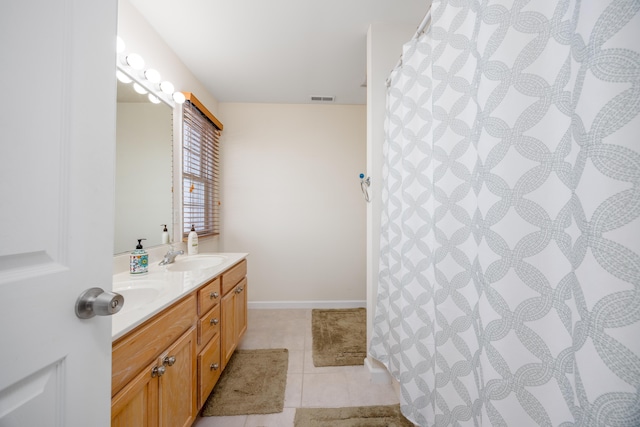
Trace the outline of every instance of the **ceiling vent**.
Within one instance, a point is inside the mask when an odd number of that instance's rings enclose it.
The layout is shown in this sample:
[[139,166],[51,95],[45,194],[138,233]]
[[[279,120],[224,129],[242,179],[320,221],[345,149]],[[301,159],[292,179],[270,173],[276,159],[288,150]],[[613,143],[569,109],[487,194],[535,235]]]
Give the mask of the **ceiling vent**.
[[311,101],[314,102],[334,102],[335,98],[334,96],[311,96]]

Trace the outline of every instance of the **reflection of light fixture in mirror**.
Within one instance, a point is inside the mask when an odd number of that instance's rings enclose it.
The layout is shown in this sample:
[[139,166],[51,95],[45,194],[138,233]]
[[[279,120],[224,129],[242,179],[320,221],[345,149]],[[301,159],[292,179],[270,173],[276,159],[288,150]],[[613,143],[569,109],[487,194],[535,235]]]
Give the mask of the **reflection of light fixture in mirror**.
[[160,83],[160,90],[166,94],[170,95],[175,91],[174,86],[171,82],[167,81],[164,81]]
[[144,71],[144,75],[147,80],[152,83],[159,83],[161,79],[160,73],[157,70],[153,69],[146,69],[148,70]]
[[133,53],[126,56],[126,62],[132,69],[137,70],[141,70],[144,66],[145,63],[143,59],[140,55]]
[[150,93],[149,92],[148,97],[149,101],[155,104],[159,104],[161,101],[154,95]]
[[139,84],[135,82],[134,81],[133,86],[134,90],[138,93],[143,95],[147,93],[147,90]]
[[183,104],[186,100],[185,95],[180,92],[175,92],[173,95],[173,100],[178,104]]
[[119,81],[123,83],[127,84],[132,82],[132,79],[120,70],[116,70],[116,76]]

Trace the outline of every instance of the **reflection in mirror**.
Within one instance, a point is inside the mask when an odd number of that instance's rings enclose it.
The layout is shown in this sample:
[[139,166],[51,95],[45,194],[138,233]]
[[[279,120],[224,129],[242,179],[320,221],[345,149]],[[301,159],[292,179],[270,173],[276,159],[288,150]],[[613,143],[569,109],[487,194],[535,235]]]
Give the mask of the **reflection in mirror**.
[[133,90],[132,85],[118,82],[118,97],[116,123],[116,190],[114,254],[129,252],[135,249],[138,239],[144,238],[143,244],[145,248],[162,244],[162,224],[166,224],[172,236],[172,150],[173,140],[172,127],[173,123],[172,108],[162,102],[155,104],[150,102],[147,95],[140,95]]

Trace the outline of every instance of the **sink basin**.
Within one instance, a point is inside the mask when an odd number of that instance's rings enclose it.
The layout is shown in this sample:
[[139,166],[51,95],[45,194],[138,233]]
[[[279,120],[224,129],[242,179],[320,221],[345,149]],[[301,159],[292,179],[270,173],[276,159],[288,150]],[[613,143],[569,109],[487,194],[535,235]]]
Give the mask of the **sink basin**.
[[113,291],[120,294],[124,297],[124,303],[123,310],[133,310],[150,303],[165,293],[168,288],[168,283],[160,280],[130,280],[132,281],[117,282],[113,284]]
[[173,263],[166,266],[169,271],[181,272],[206,269],[222,264],[225,261],[226,257],[217,255],[211,255],[199,254],[201,255],[179,256]]

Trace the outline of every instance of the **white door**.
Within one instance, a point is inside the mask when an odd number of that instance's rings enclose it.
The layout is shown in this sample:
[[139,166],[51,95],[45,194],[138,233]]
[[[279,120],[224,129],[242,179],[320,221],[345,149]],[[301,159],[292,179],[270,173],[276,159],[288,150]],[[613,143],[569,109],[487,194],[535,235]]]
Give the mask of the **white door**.
[[0,427],[40,427],[44,426],[87,427],[107,427],[110,420],[111,319],[104,316],[81,321],[75,314],[75,302],[82,290],[96,286],[111,290],[114,186],[115,118],[115,81],[114,77],[117,0],[1,0],[0,5],[0,394]]

